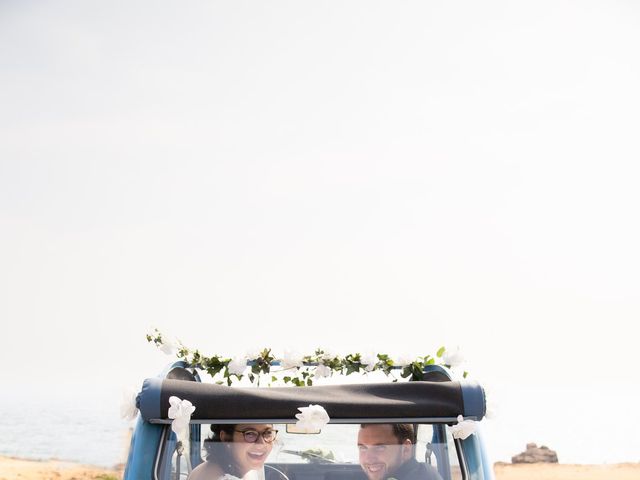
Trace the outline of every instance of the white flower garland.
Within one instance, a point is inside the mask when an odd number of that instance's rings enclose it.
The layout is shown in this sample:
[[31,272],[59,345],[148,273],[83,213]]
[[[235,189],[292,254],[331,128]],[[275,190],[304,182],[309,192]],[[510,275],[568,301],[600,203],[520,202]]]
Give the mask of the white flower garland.
[[[354,353],[343,356],[318,348],[311,354],[306,355],[288,351],[280,357],[276,357],[271,348],[265,348],[246,355],[230,358],[219,355],[205,356],[197,350],[191,350],[178,341],[164,336],[157,328],[146,336],[148,342],[152,343],[164,352],[186,362],[191,367],[205,371],[218,383],[226,383],[230,386],[246,377],[252,383],[260,384],[261,380],[266,378],[269,386],[282,383],[298,386],[312,386],[314,378],[324,378],[336,374],[349,375],[355,373],[383,372],[386,376],[393,376],[393,372],[399,371],[402,378],[410,380],[423,380],[425,366],[440,365],[454,370],[465,363],[459,350],[449,351],[443,346],[433,355],[427,355],[413,359],[405,357],[394,360],[386,353]],[[462,377],[467,378],[467,372],[463,371]]]

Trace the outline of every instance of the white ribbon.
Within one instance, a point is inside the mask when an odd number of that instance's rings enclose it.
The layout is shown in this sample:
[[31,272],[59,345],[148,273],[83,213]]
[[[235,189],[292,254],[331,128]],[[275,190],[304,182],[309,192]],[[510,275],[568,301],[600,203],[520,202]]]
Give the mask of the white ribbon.
[[299,407],[298,409],[301,413],[294,415],[298,419],[296,423],[296,430],[305,433],[312,433],[320,430],[330,421],[330,417],[324,408],[319,405],[310,405],[307,407]]
[[170,407],[168,411],[168,417],[173,420],[171,426],[172,429],[180,439],[187,432],[192,413],[196,410],[190,401],[181,399],[175,396],[171,396],[169,399]]
[[458,423],[451,427],[452,434],[454,438],[464,440],[472,434],[477,430],[477,422],[473,420],[464,420],[463,416],[459,415],[457,418]]
[[120,416],[124,419],[130,421],[134,420],[137,416],[138,410],[136,403],[137,392],[132,388],[127,388],[122,392],[120,408]]

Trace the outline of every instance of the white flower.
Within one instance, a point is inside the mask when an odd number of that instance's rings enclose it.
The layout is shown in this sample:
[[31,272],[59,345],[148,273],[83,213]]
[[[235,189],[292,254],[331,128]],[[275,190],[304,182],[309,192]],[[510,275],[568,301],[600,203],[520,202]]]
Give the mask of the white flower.
[[330,376],[332,372],[331,368],[330,368],[323,364],[319,364],[316,368],[315,373],[315,377],[318,378],[323,378],[328,377]]
[[136,403],[137,392],[132,388],[128,388],[123,391],[121,396],[120,415],[123,419],[130,421],[136,418],[138,413],[138,409]]
[[310,405],[307,407],[299,407],[298,409],[301,413],[296,414],[295,416],[298,420],[296,424],[297,429],[304,433],[311,433],[316,432],[322,429],[322,427],[328,423],[330,419],[325,409],[319,405]]
[[496,399],[495,395],[493,390],[487,387],[486,384],[482,383],[485,393],[485,401],[486,405],[485,418],[492,420],[497,417],[500,406]]
[[415,356],[411,356],[407,354],[400,354],[394,361],[394,365],[402,367],[409,365],[414,362],[416,358]]
[[326,348],[320,348],[319,350],[323,352],[321,356],[321,360],[332,360],[340,355]]
[[173,420],[171,427],[178,437],[181,438],[186,432],[188,428],[192,413],[196,410],[190,401],[181,399],[175,396],[171,396],[169,399],[170,407],[168,411],[168,417]]
[[246,360],[254,360],[262,356],[262,353],[263,349],[255,347],[256,348],[252,348],[245,351],[245,355],[244,355]]
[[477,427],[477,422],[470,420],[464,420],[463,416],[459,415],[457,418],[458,423],[451,427],[451,431],[454,438],[464,440],[476,431]]
[[173,355],[176,353],[178,345],[176,341],[174,339],[166,337],[162,337],[162,343],[159,347],[161,351],[167,355]]
[[465,360],[458,346],[455,351],[449,352],[449,350],[445,350],[442,357],[444,363],[454,369],[460,366],[464,363]]
[[241,375],[243,374],[247,367],[247,359],[244,357],[235,357],[228,363],[228,369],[230,374]]
[[368,352],[364,354],[361,354],[360,358],[360,362],[365,366],[365,371],[369,372],[372,371],[379,360],[376,354],[372,352]]
[[497,411],[498,409],[496,404],[494,403],[489,403],[488,401],[485,414],[485,418],[489,420],[495,420],[498,415]]
[[285,350],[283,355],[281,359],[280,358],[281,363],[281,367],[284,369],[294,368],[303,366],[303,355],[296,351],[289,350]]

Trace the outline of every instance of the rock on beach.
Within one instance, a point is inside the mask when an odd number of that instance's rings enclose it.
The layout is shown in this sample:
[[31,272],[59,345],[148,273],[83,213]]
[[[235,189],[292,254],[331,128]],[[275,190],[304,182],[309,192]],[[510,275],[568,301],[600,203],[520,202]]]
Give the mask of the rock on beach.
[[558,463],[557,453],[544,445],[539,447],[534,443],[527,443],[525,451],[512,457],[512,463],[516,464],[525,463]]

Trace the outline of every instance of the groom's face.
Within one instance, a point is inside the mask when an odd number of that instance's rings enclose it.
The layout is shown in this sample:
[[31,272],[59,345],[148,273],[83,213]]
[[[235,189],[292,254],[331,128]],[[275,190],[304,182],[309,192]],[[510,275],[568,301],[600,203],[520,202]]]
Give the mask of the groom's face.
[[375,425],[371,424],[360,428],[358,436],[359,460],[362,468],[364,472],[370,480],[383,480],[392,475],[394,471],[410,458],[412,450],[412,443],[407,439],[402,444],[394,434],[392,425],[386,424]]

